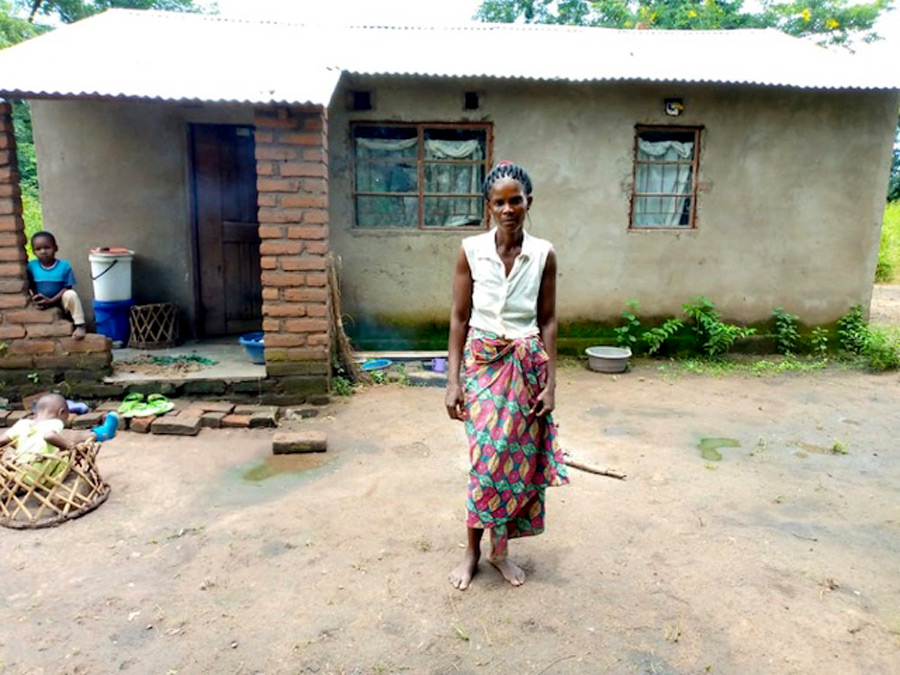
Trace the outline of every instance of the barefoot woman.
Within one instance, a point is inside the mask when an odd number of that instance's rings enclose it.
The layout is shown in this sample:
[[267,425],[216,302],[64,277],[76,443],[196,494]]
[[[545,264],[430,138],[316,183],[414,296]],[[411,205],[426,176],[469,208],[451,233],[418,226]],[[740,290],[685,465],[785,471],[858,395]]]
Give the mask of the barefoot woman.
[[[488,559],[514,587],[524,583],[525,572],[507,557],[508,539],[541,533],[544,528],[544,490],[548,486],[568,483],[550,412],[554,409],[557,323],[555,307],[556,258],[550,243],[527,234],[523,226],[532,201],[532,183],[524,169],[509,162],[501,162],[485,177],[484,192],[495,227],[488,232],[465,239],[455,269],[449,343],[449,370],[446,404],[449,417],[465,422],[469,443],[470,462],[467,507],[467,549],[462,563],[449,574],[452,585],[461,590],[467,589],[480,559],[480,542],[485,529],[490,531],[491,548]],[[460,382],[460,363],[464,355],[464,389]]]

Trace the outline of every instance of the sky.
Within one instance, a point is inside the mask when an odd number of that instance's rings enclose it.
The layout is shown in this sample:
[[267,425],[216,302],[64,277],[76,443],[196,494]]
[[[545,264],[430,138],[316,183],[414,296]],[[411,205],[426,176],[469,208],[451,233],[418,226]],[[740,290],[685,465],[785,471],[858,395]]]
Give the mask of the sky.
[[[200,0],[202,4],[217,4],[221,15],[257,19],[276,19],[309,22],[333,22],[360,24],[403,25],[459,25],[469,22],[480,4],[480,0]],[[877,56],[895,56],[900,60],[900,7],[894,11],[883,14],[876,29],[886,39],[870,45],[858,45],[857,52]],[[900,0],[895,0],[895,4],[900,5]]]

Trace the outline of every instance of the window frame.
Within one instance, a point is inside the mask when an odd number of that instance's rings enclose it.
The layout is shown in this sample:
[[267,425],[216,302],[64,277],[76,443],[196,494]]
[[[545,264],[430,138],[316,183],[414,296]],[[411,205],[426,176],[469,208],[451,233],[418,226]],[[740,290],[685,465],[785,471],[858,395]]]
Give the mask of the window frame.
[[[706,128],[702,125],[672,125],[650,124],[636,124],[634,128],[633,151],[633,166],[628,227],[629,231],[678,231],[682,232],[697,229],[697,200],[699,189],[699,165],[702,133]],[[688,225],[662,225],[656,226],[636,225],[634,221],[635,213],[635,203],[637,197],[678,197],[684,195],[673,193],[637,193],[638,166],[656,163],[649,161],[642,161],[638,159],[639,147],[638,143],[640,133],[645,131],[693,132],[694,136],[694,150],[691,165],[691,190],[689,195],[691,200],[689,221]],[[682,165],[688,162],[674,162]]]
[[[424,225],[425,201],[427,197],[477,197],[483,200],[483,193],[427,193],[424,188],[425,184],[425,168],[427,163],[476,165],[480,162],[461,160],[425,160],[425,131],[432,129],[474,129],[485,132],[485,156],[482,162],[485,177],[492,167],[493,124],[489,122],[406,122],[371,120],[356,120],[351,122],[349,135],[351,164],[351,199],[353,206],[353,218],[352,229],[364,231],[437,232],[468,232],[487,229],[489,222],[488,204],[484,203],[481,222],[477,225],[451,226]],[[358,221],[357,198],[361,196],[400,196],[400,193],[357,191],[357,166],[359,159],[356,154],[355,131],[357,127],[380,127],[415,128],[417,141],[416,169],[417,183],[417,222],[415,226],[393,225],[376,226],[360,225]],[[382,160],[364,160],[374,163],[396,161],[396,157]],[[409,197],[413,193],[402,193]]]

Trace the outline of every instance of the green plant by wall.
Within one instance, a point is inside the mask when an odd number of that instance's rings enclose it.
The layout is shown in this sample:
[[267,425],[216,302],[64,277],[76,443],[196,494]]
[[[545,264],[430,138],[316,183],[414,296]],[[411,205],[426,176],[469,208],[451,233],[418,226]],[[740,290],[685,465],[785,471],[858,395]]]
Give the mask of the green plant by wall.
[[670,318],[660,325],[645,331],[641,337],[646,347],[647,353],[652,355],[657,353],[666,341],[675,335],[684,326],[684,322],[680,319],[674,318]]
[[877,371],[895,370],[900,368],[900,328],[889,328],[881,326],[868,327],[868,334],[862,354],[865,367],[870,370]]
[[868,338],[868,328],[865,320],[863,317],[862,305],[855,305],[842,317],[837,322],[838,326],[837,333],[840,348],[849,353],[859,355],[864,351]]
[[695,334],[704,354],[708,356],[717,356],[727,353],[738,339],[753,335],[756,331],[752,328],[747,328],[723,322],[720,313],[708,298],[700,296],[683,305],[683,311],[693,323],[689,326]]
[[790,314],[780,307],[776,307],[772,313],[774,320],[774,330],[776,342],[776,351],[782,354],[790,354],[795,352],[799,341],[799,336],[798,326],[799,316]]
[[332,392],[339,396],[350,396],[354,390],[353,384],[349,380],[342,376],[332,376],[331,384]]
[[621,347],[628,347],[636,352],[637,343],[641,328],[641,324],[638,318],[637,313],[640,307],[640,303],[630,298],[626,303],[628,308],[620,314],[625,320],[625,324],[614,329],[617,344]]
[[815,357],[823,360],[827,358],[829,347],[829,332],[826,328],[820,327],[813,328],[810,338],[810,351]]

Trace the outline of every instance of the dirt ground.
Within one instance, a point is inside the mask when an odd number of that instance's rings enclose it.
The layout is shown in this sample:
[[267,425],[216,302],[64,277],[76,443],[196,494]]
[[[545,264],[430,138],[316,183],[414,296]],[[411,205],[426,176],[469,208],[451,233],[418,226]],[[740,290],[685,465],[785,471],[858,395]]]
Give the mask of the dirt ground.
[[[581,460],[627,472],[626,482],[573,471],[571,485],[548,491],[548,532],[513,544],[510,550],[530,575],[523,588],[511,588],[485,563],[467,592],[452,590],[445,576],[461,555],[466,464],[463,428],[443,417],[441,389],[390,385],[372,388],[328,407],[307,425],[329,432],[329,453],[276,463],[269,459],[271,432],[263,430],[207,430],[193,440],[123,434],[104,446],[101,468],[114,489],[108,503],[80,520],[43,532],[0,530],[0,672],[7,673],[662,673],[895,673],[900,651],[900,459],[897,446],[899,378],[838,370],[791,376],[749,377],[670,376],[647,361],[624,376],[605,376],[570,366],[561,369],[557,414],[564,443]],[[741,446],[722,448],[719,462],[702,458],[698,444],[703,437],[734,438]]]

